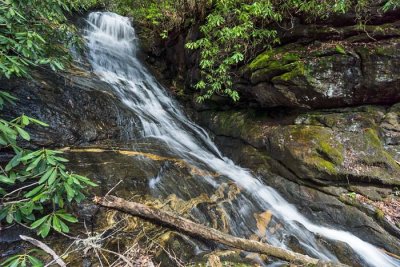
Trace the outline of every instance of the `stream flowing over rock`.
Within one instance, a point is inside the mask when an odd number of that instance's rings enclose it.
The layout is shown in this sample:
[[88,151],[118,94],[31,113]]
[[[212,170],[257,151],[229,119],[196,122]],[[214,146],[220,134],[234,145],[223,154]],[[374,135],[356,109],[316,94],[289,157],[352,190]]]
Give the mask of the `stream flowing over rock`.
[[[137,198],[184,215],[196,221],[239,236],[251,238],[327,260],[339,261],[354,266],[399,266],[400,262],[379,249],[400,255],[399,217],[381,215],[379,203],[390,199],[397,201],[396,190],[400,185],[400,136],[399,79],[397,69],[400,65],[400,58],[396,52],[396,15],[389,21],[377,21],[390,25],[390,38],[382,38],[368,45],[326,44],[336,33],[327,31],[323,40],[309,44],[314,35],[297,25],[276,51],[263,53],[239,70],[242,75],[237,84],[243,98],[240,108],[233,109],[224,101],[205,104],[190,112],[195,120],[209,130],[210,134],[187,117],[178,103],[150,73],[137,57],[138,40],[128,18],[111,13],[93,12],[87,17],[89,22],[83,32],[89,46],[84,57],[77,63],[78,67],[58,76],[46,71],[37,71],[31,80],[4,81],[2,87],[21,99],[16,106],[6,111],[8,117],[23,113],[50,123],[49,129],[31,128],[33,145],[62,147],[66,152],[73,170],[96,180],[100,185],[95,193],[104,195],[121,180],[114,193],[123,198]],[[190,261],[206,253],[224,248],[201,240],[192,240],[181,234],[170,232],[161,227],[151,226],[151,231],[162,233],[158,237],[185,260]],[[185,70],[186,77],[196,76],[196,70],[191,68],[195,55],[182,55],[183,36],[179,36],[176,43],[163,52],[173,64],[165,77],[178,70]],[[118,215],[97,210],[88,202],[78,208],[79,216],[100,232],[110,225],[117,225]],[[138,219],[131,220],[119,230],[119,241],[135,240],[132,236]],[[361,38],[360,31],[341,25],[343,40]],[[11,234],[0,237],[0,246],[7,246],[17,239]],[[267,263],[285,264],[268,258]],[[77,266],[82,261],[78,258],[71,262]],[[192,57],[190,62],[185,62],[185,57]],[[329,27],[321,24],[318,30]],[[163,265],[172,266],[166,259]],[[306,40],[293,44],[292,40]],[[376,105],[354,106],[361,104],[380,104]]]

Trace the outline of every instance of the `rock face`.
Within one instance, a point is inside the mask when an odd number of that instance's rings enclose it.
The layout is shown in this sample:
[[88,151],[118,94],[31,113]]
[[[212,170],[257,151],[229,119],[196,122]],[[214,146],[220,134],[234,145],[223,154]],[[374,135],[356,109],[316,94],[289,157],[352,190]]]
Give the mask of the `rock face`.
[[[299,179],[311,181],[317,184],[327,185],[332,184],[351,184],[355,185],[367,183],[390,187],[400,186],[400,166],[397,160],[398,156],[399,143],[391,136],[397,136],[400,128],[395,126],[400,112],[395,112],[397,104],[387,110],[383,107],[367,106],[337,110],[313,111],[297,114],[289,114],[277,119],[265,113],[258,114],[254,111],[204,111],[199,114],[199,121],[217,135],[233,137],[264,151],[270,157],[284,166]],[[395,125],[387,123],[390,118]]]
[[56,74],[45,71],[35,72],[32,79],[17,79],[2,81],[2,89],[8,91],[18,98],[16,106],[6,106],[5,115],[11,118],[24,114],[41,120],[49,124],[49,128],[39,127],[32,129],[32,144],[39,146],[67,146],[94,143],[110,140],[117,142],[130,140],[134,133],[134,114],[121,104],[111,92],[111,88],[88,72],[77,69],[68,73]]
[[400,100],[400,76],[397,70],[400,66],[400,57],[397,52],[400,47],[399,39],[394,38],[371,43],[356,44],[346,41],[314,43],[310,45],[298,44],[290,44],[262,53],[244,68],[246,83],[239,85],[240,90],[248,99],[253,99],[262,107],[273,107],[280,106],[291,107],[322,108],[339,107],[364,104],[391,104]]
[[[400,14],[398,10],[383,15],[371,6],[369,22],[362,26],[358,25],[354,14],[347,14],[308,24],[303,18],[294,18],[286,25],[277,29],[282,44],[272,49],[262,52],[247,64],[239,69],[234,87],[238,90],[241,97],[240,106],[249,106],[261,108],[281,107],[300,108],[309,108],[313,109],[343,107],[368,104],[393,104],[400,101],[400,75],[398,71],[400,64],[400,57],[398,53],[400,46]],[[193,95],[192,85],[199,79],[199,72],[197,68],[199,57],[199,52],[184,49],[185,41],[199,38],[197,26],[183,32],[171,34],[170,38],[151,50],[148,43],[144,45],[150,63],[170,79],[175,79],[174,85],[182,81],[185,85],[184,91],[189,95]],[[222,100],[216,100],[219,104]]]
[[[392,251],[394,247],[398,247],[400,233],[397,219],[386,215],[378,216],[379,210],[363,202],[359,202],[349,196],[355,192],[374,200],[391,199],[399,199],[395,190],[400,184],[400,169],[397,152],[400,144],[395,140],[400,128],[395,126],[400,115],[396,105],[389,108],[374,106],[303,112],[270,113],[252,110],[238,111],[203,111],[197,113],[197,120],[215,134],[215,139],[224,152],[240,165],[252,169],[262,177],[271,177],[271,172],[280,175],[273,178],[266,178],[265,182],[278,190],[291,202],[295,203],[303,213],[321,224],[340,226],[371,242]],[[379,241],[384,236],[385,242]]]
[[[400,168],[400,76],[398,70],[400,66],[400,14],[397,10],[384,15],[375,7],[371,7],[369,21],[361,28],[356,22],[356,15],[350,13],[311,23],[301,18],[295,18],[278,29],[281,44],[256,56],[243,66],[239,66],[234,84],[241,97],[239,103],[233,104],[222,98],[215,98],[201,106],[195,105],[194,119],[213,133],[216,141],[227,155],[239,164],[261,174],[273,172],[279,176],[265,182],[278,189],[289,201],[296,203],[305,214],[322,224],[332,222],[374,243],[392,250],[398,246],[400,235],[400,220],[398,215],[393,221],[388,214],[383,214],[377,207],[358,200],[359,195],[374,201],[392,199],[399,202]],[[198,53],[184,49],[185,40],[197,38],[198,30],[194,27],[185,32],[171,35],[168,41],[158,46],[157,54],[151,52],[147,54],[155,66],[165,66],[158,69],[170,79],[181,80],[185,86],[182,91],[190,99],[195,93],[190,87],[198,78]],[[380,236],[384,236],[388,243],[379,241]]]

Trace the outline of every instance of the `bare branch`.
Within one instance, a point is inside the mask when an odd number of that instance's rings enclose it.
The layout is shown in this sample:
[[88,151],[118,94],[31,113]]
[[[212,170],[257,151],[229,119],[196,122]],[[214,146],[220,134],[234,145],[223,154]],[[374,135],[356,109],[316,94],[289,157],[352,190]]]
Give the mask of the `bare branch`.
[[56,254],[51,248],[42,242],[33,238],[24,235],[20,235],[20,238],[23,240],[28,242],[37,247],[41,249],[53,257],[54,261],[60,266],[62,267],[66,267],[66,266],[65,262],[61,259],[61,257]]

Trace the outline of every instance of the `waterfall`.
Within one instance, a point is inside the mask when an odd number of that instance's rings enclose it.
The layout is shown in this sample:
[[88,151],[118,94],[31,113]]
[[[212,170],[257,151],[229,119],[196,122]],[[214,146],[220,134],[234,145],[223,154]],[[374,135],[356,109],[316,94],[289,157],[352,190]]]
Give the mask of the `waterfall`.
[[[88,24],[85,34],[88,48],[88,58],[95,73],[104,81],[110,84],[121,101],[137,115],[141,131],[139,138],[154,139],[165,144],[171,153],[191,164],[222,175],[239,186],[243,191],[240,205],[234,209],[242,209],[238,213],[231,215],[231,220],[234,225],[233,234],[242,235],[249,231],[240,220],[246,219],[246,209],[271,210],[274,216],[283,226],[277,236],[294,235],[311,256],[318,257],[322,259],[337,261],[336,257],[320,244],[317,244],[315,236],[318,235],[330,240],[340,241],[348,244],[361,259],[366,266],[400,266],[400,262],[388,256],[372,245],[347,232],[314,224],[302,215],[299,211],[272,188],[263,184],[262,179],[253,175],[251,172],[236,165],[229,159],[223,156],[206,132],[187,118],[176,101],[168,95],[167,91],[159,84],[137,57],[138,42],[135,32],[128,18],[107,12],[94,12],[89,15],[87,20]],[[215,187],[219,185],[218,181],[205,174],[199,182]],[[267,241],[276,246],[287,248],[281,238],[270,236]],[[161,183],[163,179],[161,175],[151,181],[151,186],[155,187],[157,183]]]

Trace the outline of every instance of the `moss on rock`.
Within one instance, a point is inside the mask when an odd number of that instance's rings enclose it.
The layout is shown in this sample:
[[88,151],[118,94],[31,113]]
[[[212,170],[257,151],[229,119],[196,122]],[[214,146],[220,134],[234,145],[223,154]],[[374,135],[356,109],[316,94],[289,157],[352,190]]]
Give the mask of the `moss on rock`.
[[289,126],[287,127],[291,142],[289,150],[294,157],[302,160],[304,165],[332,175],[338,173],[338,167],[343,161],[343,147],[337,141],[330,130],[324,127],[316,126]]
[[369,183],[383,185],[399,185],[400,167],[394,158],[393,153],[386,149],[379,124],[385,117],[385,108],[366,106],[365,107],[349,108],[306,112],[291,119],[292,124],[287,120],[284,126],[281,118],[279,123],[265,113],[260,115],[254,111],[232,111],[214,112],[208,111],[204,117],[211,118],[212,122],[207,124],[209,128],[218,135],[237,138],[257,148],[265,148],[267,156],[284,166],[300,179],[324,182],[340,181],[347,184],[354,185],[362,183]]

